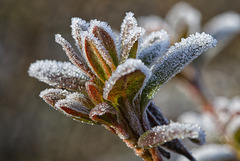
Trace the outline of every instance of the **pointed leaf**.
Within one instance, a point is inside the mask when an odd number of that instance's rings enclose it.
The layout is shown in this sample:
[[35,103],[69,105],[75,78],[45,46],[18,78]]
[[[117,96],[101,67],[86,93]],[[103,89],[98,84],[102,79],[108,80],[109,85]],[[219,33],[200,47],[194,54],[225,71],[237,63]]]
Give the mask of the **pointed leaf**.
[[175,46],[170,47],[166,54],[165,54],[163,58],[159,58],[161,59],[155,63],[157,63],[154,67],[152,75],[148,81],[144,89],[143,90],[141,100],[141,105],[143,112],[150,100],[154,98],[155,95],[159,89],[161,87],[170,79],[175,75],[180,72],[183,68],[185,66],[208,49],[214,47],[216,44],[216,40],[211,37],[210,35],[203,33],[199,34],[199,33],[194,34],[196,35],[191,35],[186,39],[181,39],[183,40],[179,43],[175,43]]
[[136,58],[137,56],[138,42],[139,44],[138,39],[143,35],[145,31],[143,28],[139,27],[137,27],[137,21],[133,16],[134,14],[130,12],[128,12],[125,17],[121,26],[121,31],[120,35],[121,43],[121,58],[120,62],[122,63],[128,58]]
[[60,62],[48,60],[41,60],[31,64],[28,71],[29,75],[36,78],[40,81],[56,87],[59,88],[64,88],[73,91],[87,92],[85,90],[85,83],[89,78],[85,76],[82,71],[75,66],[68,62]]
[[153,32],[145,38],[143,44],[141,44],[142,49],[141,50],[139,55],[138,58],[142,60],[144,64],[148,66],[149,67],[151,67],[156,60],[163,56],[163,55],[167,50],[169,46],[170,42],[169,41],[169,36],[165,30],[160,30],[162,31]]
[[105,84],[103,95],[104,99],[108,100],[117,104],[120,97],[128,100],[131,104],[136,95],[140,92],[146,81],[150,75],[150,71],[149,70],[140,60],[132,59],[128,59],[126,62],[118,66],[116,70]]
[[105,48],[100,43],[97,39],[92,33],[87,33],[83,42],[84,44],[84,51],[85,57],[89,65],[89,66],[95,74],[103,83],[110,77],[111,73],[112,73],[111,68],[107,63],[109,63],[105,61],[109,59],[108,56],[109,56]]
[[79,68],[80,68],[83,73],[88,76],[91,77],[93,74],[87,65],[86,66],[85,60],[76,53],[68,41],[63,38],[62,38],[60,34],[56,34],[55,37],[55,41],[62,46],[63,49],[71,62]]
[[[90,30],[94,35],[100,42],[105,48],[107,50],[110,57],[108,58],[109,66],[111,66],[112,70],[115,70],[117,65],[118,65],[118,55],[116,47],[116,39],[114,34],[111,29],[111,28],[107,23],[95,20],[92,20],[90,23]],[[112,59],[109,59],[110,58]]]
[[205,135],[203,131],[199,126],[195,124],[181,123],[174,123],[172,122],[168,125],[156,126],[142,135],[139,139],[138,144],[140,147],[149,148],[156,147],[165,143],[179,138],[180,139],[189,138],[195,141],[200,145],[205,143]]
[[76,45],[81,53],[83,49],[82,41],[83,35],[84,32],[88,30],[89,26],[89,22],[88,24],[85,20],[80,19],[82,18],[73,17],[71,20],[71,21],[72,37],[74,38]]
[[66,90],[58,89],[45,89],[45,90],[41,92],[39,96],[47,103],[50,105],[54,107],[55,103],[60,100],[63,99],[65,99],[67,96],[68,95],[72,93]]
[[138,44],[139,38],[143,36],[145,31],[144,30],[144,29],[140,27],[136,27],[129,31],[128,32],[129,35],[123,40],[123,43],[121,47],[121,61],[120,59],[121,64],[127,60],[125,59],[132,58],[136,58],[137,56]]

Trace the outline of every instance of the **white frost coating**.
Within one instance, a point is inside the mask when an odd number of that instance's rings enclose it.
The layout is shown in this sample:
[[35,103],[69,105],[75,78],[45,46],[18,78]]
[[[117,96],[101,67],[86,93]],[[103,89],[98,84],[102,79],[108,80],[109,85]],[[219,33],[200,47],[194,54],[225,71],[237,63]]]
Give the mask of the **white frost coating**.
[[166,19],[171,26],[176,30],[174,31],[178,31],[178,29],[182,30],[184,26],[185,27],[186,27],[185,24],[188,26],[189,32],[188,34],[190,34],[200,30],[201,17],[201,13],[186,2],[179,2],[169,11],[166,17]]
[[230,11],[231,12],[226,12],[215,17],[207,23],[204,27],[204,31],[214,36],[217,40],[226,42],[233,38],[236,34],[240,32],[240,14]]
[[[120,64],[110,78],[106,81],[105,86],[103,90],[103,95],[104,99],[107,99],[109,93],[115,84],[117,80],[123,76],[131,73],[135,71],[136,70],[141,70],[146,76],[145,80],[142,87],[144,87],[144,86],[146,82],[149,78],[151,73],[149,69],[150,68],[147,68],[141,60],[133,59],[128,59],[122,64]],[[138,91],[140,92],[142,89]]]
[[[210,145],[205,145],[199,148],[195,149],[192,151],[197,161],[236,161],[237,159],[234,152],[229,146],[222,144],[208,144]],[[180,156],[177,161],[190,161],[184,157]]]
[[[144,29],[140,27],[137,27],[128,31],[128,34],[126,38],[122,40],[121,57],[121,61],[123,62],[128,58],[129,54],[129,53],[135,42],[139,39],[144,35],[145,31]],[[138,49],[137,50],[138,52]]]
[[72,30],[72,36],[75,40],[76,42],[77,40],[77,38],[81,36],[81,32],[83,31],[87,31],[89,27],[89,23],[88,23],[84,20],[80,19],[82,18],[73,17],[71,20],[71,26],[70,26]]
[[68,95],[72,93],[66,90],[58,89],[46,89],[42,91],[41,91],[39,95],[45,102],[52,106],[54,106],[54,105],[57,101],[61,99],[65,99],[67,96]]
[[38,79],[38,80],[48,84],[52,86],[63,87],[68,89],[72,89],[81,90],[81,89],[84,85],[84,84],[88,79],[89,78],[85,76],[82,71],[75,66],[73,65],[69,62],[58,62],[54,60],[53,61],[49,60],[39,60],[30,65],[28,72],[31,77],[34,77]]
[[162,31],[153,32],[149,35],[146,37],[145,37],[144,41],[141,45],[141,50],[138,57],[140,59],[144,62],[145,65],[150,66],[151,66],[154,61],[155,61],[160,57],[166,52],[168,48],[170,43],[169,38],[169,36],[165,30],[160,30]]
[[[89,33],[85,33],[86,36],[84,36],[85,38],[83,39],[84,47],[85,49],[85,40],[90,41],[96,48],[100,54],[101,56],[112,69],[114,68],[113,66],[115,65],[112,63],[112,59],[109,54],[105,47],[104,47],[98,39],[98,38],[95,37],[93,33],[87,32]],[[85,50],[84,50],[84,54],[87,61],[89,63],[88,61],[86,55],[87,55]],[[89,68],[90,67],[92,68],[90,64],[89,64]],[[92,71],[94,72],[93,68]]]
[[55,41],[62,46],[63,49],[71,62],[82,70],[83,73],[84,71],[84,74],[90,77],[91,77],[91,72],[90,74],[89,69],[87,65],[85,60],[83,59],[82,55],[78,55],[74,50],[69,42],[63,38],[60,34],[56,34],[55,37]]
[[92,34],[94,26],[97,26],[103,29],[110,35],[114,42],[117,52],[118,54],[119,52],[117,46],[117,41],[116,36],[113,32],[110,26],[105,22],[100,21],[96,20],[91,20],[90,23],[89,32],[91,32]]
[[90,109],[89,109],[83,105],[79,102],[74,100],[62,99],[64,100],[59,100],[55,105],[55,107],[61,111],[65,114],[67,115],[74,116],[68,113],[64,110],[61,108],[64,107],[71,109],[75,111],[83,114],[88,115],[90,111]]
[[145,147],[155,147],[157,146],[173,140],[174,139],[183,139],[187,138],[197,140],[198,144],[200,144],[201,145],[205,143],[205,134],[203,130],[197,124],[181,123],[176,122],[172,122],[168,125],[165,125],[157,126],[153,128],[147,132],[141,137],[140,138],[139,142],[140,146]]
[[121,29],[120,36],[121,40],[124,40],[127,36],[128,38],[128,31],[134,29],[136,26],[137,28],[137,21],[133,16],[135,15],[131,12],[127,12],[125,17],[124,17],[123,21],[121,25]]
[[97,116],[95,115],[100,116],[101,116],[107,113],[114,115],[118,113],[117,112],[115,108],[111,106],[104,102],[102,103],[101,103],[97,105],[91,110],[89,115],[91,116],[89,117]]
[[118,42],[116,37],[117,37],[113,31],[112,30],[110,26],[105,22],[100,21],[96,20],[91,20],[90,23],[89,32],[92,33],[93,33],[93,30],[94,26],[97,26],[103,29],[110,35],[114,42],[115,48],[117,52],[117,57],[119,61],[120,57],[119,59],[120,48],[117,46],[119,46]]
[[217,41],[211,36],[207,34],[203,33],[197,33],[189,36],[189,37],[185,39],[181,39],[181,42],[173,44],[175,46],[171,46],[164,56],[158,60],[157,61],[158,64],[156,64],[153,70],[153,73],[151,77],[147,83],[144,90],[147,94],[148,99],[153,99],[154,96],[162,85],[163,85],[170,79],[175,75],[180,72],[183,68],[185,66],[200,55],[205,51],[210,48],[216,46]]

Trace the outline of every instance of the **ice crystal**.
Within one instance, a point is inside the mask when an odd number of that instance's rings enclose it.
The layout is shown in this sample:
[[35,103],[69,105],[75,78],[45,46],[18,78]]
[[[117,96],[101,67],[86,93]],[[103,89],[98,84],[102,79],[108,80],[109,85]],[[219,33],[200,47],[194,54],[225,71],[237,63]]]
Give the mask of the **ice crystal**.
[[155,147],[157,146],[165,143],[178,138],[182,139],[189,138],[193,140],[195,142],[199,144],[204,144],[205,142],[205,135],[202,129],[196,124],[180,123],[176,123],[172,122],[168,125],[165,125],[157,126],[148,131],[139,138],[138,145],[142,147],[149,148]]
[[[195,160],[191,154],[183,145],[179,139],[185,138],[189,138],[201,144],[204,142],[204,134],[198,126],[189,124],[170,123],[155,105],[151,102],[154,95],[158,89],[185,66],[207,49],[215,46],[216,42],[211,36],[204,33],[192,35],[169,48],[169,36],[165,30],[157,31],[147,36],[143,37],[145,29],[138,27],[137,21],[134,17],[132,12],[126,13],[126,15],[121,26],[121,31],[119,36],[114,35],[111,28],[107,23],[92,19],[89,23],[79,18],[72,18],[71,26],[72,30],[72,36],[80,53],[76,53],[70,43],[59,34],[55,35],[56,42],[60,44],[71,62],[60,62],[47,60],[41,61],[37,61],[29,66],[29,75],[58,89],[48,89],[41,92],[40,96],[47,103],[59,111],[75,120],[87,123],[101,125],[120,137],[130,148],[134,149],[135,153],[145,160],[161,160],[161,154],[169,159],[171,154],[159,146],[163,146],[185,156],[192,161]],[[141,144],[141,138],[151,131],[155,131],[165,139],[151,143],[148,141],[157,140],[146,137],[147,146]],[[119,43],[115,38],[119,37]]]

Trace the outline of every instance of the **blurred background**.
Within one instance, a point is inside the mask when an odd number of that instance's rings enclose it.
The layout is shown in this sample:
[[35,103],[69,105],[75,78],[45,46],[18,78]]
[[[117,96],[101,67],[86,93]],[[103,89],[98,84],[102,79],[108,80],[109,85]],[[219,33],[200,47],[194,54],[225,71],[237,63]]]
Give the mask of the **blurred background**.
[[[123,0],[119,1],[115,0],[61,0],[57,1],[41,0],[0,0],[0,161],[51,161],[55,160],[62,161],[75,161],[79,160],[84,161],[140,161],[142,158],[135,156],[132,150],[127,148],[125,144],[116,136],[107,131],[102,127],[86,125],[74,121],[57,112],[51,108],[38,97],[39,92],[49,86],[29,77],[27,72],[30,64],[36,60],[47,59],[53,59],[63,61],[68,60],[61,48],[54,40],[54,34],[59,33],[73,44],[75,43],[71,37],[70,24],[71,17],[80,17],[88,21],[91,19],[98,19],[106,22],[118,31],[126,11],[132,11],[136,17],[154,15],[164,17],[170,8],[179,1],[175,0],[170,0],[166,1],[162,0]],[[204,69],[204,79],[211,93],[215,95],[228,97],[230,98],[236,95],[240,95],[240,37],[238,34],[231,43],[218,54]],[[164,86],[155,99],[157,104],[163,111],[169,119],[175,120],[182,111],[178,110],[174,113],[171,111],[178,109],[188,110],[192,108],[197,109],[197,105],[183,93],[177,85],[179,81],[172,79],[169,83]],[[213,17],[221,13],[231,10],[240,13],[240,0],[198,0],[190,1],[187,2],[200,11],[202,15],[202,25]]]

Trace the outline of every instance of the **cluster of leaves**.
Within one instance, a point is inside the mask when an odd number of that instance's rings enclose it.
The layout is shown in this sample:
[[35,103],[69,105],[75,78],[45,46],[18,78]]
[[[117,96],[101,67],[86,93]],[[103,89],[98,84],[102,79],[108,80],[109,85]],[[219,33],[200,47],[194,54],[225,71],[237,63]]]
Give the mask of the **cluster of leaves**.
[[163,156],[170,159],[170,154],[164,148],[177,152],[185,156],[190,160],[195,160],[189,151],[184,147],[179,139],[188,138],[195,143],[199,144],[203,144],[205,140],[205,134],[198,125],[192,124],[170,122],[164,117],[159,108],[155,106],[152,100],[159,89],[170,79],[179,72],[194,59],[210,48],[216,46],[216,40],[209,35],[204,33],[197,33],[169,47],[170,44],[167,32],[163,30],[157,31],[147,36],[142,40],[145,30],[137,25],[137,20],[133,17],[133,13],[130,12],[125,15],[118,40],[110,27],[107,23],[92,19],[89,23],[79,18],[72,18],[71,28],[73,37],[80,53],[81,54],[77,54],[69,43],[58,34],[55,37],[56,42],[60,44],[71,62],[60,62],[47,60],[37,61],[30,66],[29,71],[29,75],[38,79],[43,82],[55,87],[41,92],[39,96],[55,109],[76,120],[86,123],[101,125],[117,135],[139,156],[148,161],[161,161]]

